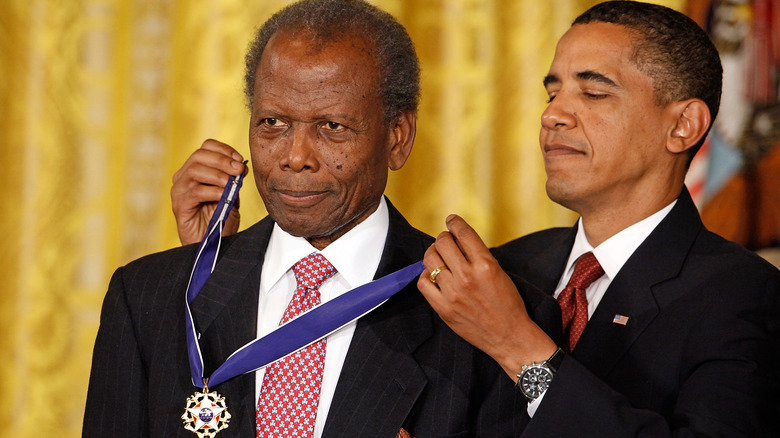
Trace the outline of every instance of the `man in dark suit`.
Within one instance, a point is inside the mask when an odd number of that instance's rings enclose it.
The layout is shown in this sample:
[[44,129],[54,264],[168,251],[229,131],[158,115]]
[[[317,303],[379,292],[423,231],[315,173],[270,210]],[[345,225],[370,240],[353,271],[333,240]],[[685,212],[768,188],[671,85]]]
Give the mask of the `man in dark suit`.
[[[214,272],[190,305],[207,376],[244,344],[276,327],[296,288],[295,261],[312,253],[322,255],[337,272],[318,287],[322,301],[420,260],[434,239],[411,227],[383,196],[388,170],[402,167],[413,147],[419,89],[419,68],[412,44],[403,27],[389,15],[361,1],[303,1],[282,10],[262,26],[247,55],[247,94],[251,111],[250,143],[255,181],[270,216],[244,231],[223,239]],[[302,381],[317,380],[318,399],[302,436],[330,437],[457,436],[514,436],[520,425],[513,418],[514,403],[522,400],[491,358],[459,338],[439,319],[412,283],[379,307],[326,338],[322,375],[304,375]],[[101,313],[101,323],[95,347],[83,432],[86,437],[129,436],[184,437],[193,435],[183,427],[182,416],[188,396],[194,392],[185,344],[185,293],[198,246],[190,245],[138,259],[115,272]],[[175,207],[182,239],[199,238],[229,175],[242,173],[241,158],[230,146],[208,139],[176,175],[172,196],[186,201]],[[232,419],[218,437],[291,436],[293,432],[261,432],[270,420],[255,412],[265,404],[267,370],[240,375],[212,388],[225,398]],[[558,330],[557,304],[548,297],[527,288],[528,307]],[[236,230],[238,218],[234,216],[226,229]],[[282,429],[300,420],[281,420]],[[295,410],[292,402],[280,408]]]
[[[550,199],[581,214],[575,228],[546,230],[510,242],[490,252],[463,219],[453,215],[447,219],[448,232],[442,233],[425,257],[426,269],[417,285],[440,316],[458,334],[493,357],[528,398],[528,405],[517,414],[531,417],[523,436],[775,436],[780,428],[778,345],[780,337],[780,272],[757,256],[705,229],[683,183],[687,168],[718,112],[722,70],[717,52],[703,31],[686,16],[661,6],[632,2],[606,2],[583,13],[560,40],[548,75],[543,80],[551,101],[542,116],[540,142],[548,178],[546,187]],[[528,317],[504,271],[517,273],[559,300],[563,315],[564,341],[559,349]],[[429,277],[435,268],[441,268],[432,283]]]

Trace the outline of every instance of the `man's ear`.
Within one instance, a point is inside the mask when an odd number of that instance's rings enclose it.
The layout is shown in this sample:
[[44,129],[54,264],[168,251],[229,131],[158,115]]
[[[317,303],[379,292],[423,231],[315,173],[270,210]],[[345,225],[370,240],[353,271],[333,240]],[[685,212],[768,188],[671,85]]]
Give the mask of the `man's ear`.
[[413,111],[406,111],[399,115],[393,123],[390,130],[388,139],[390,147],[390,151],[388,161],[388,166],[392,171],[399,170],[404,165],[411,153],[416,133],[416,117]]
[[674,102],[669,105],[669,109],[676,122],[670,133],[667,143],[667,149],[673,153],[681,153],[692,147],[704,136],[711,124],[711,116],[706,103],[699,99],[694,98],[682,101]]

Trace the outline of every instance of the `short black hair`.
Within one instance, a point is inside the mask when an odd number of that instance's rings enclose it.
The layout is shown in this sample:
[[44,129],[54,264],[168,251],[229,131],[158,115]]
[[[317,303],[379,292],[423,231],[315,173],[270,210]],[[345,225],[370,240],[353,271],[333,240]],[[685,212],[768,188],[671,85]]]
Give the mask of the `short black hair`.
[[[717,50],[705,31],[694,21],[685,15],[672,9],[659,5],[633,1],[608,1],[594,6],[575,19],[572,25],[600,22],[616,24],[629,28],[639,36],[639,41],[635,44],[632,59],[638,69],[652,78],[654,98],[659,105],[663,105],[692,98],[698,98],[705,102],[711,114],[711,121],[715,120],[719,110],[722,87],[722,67]],[[706,138],[706,134],[691,150],[691,160]]]
[[259,28],[254,39],[250,44],[246,56],[245,92],[248,106],[252,108],[255,75],[264,50],[271,37],[280,30],[287,30],[304,33],[310,33],[320,42],[324,43],[334,41],[346,35],[356,34],[364,37],[374,46],[379,78],[379,92],[384,108],[384,120],[388,124],[402,113],[410,111],[416,114],[420,96],[420,72],[419,61],[411,39],[406,30],[392,15],[362,0],[302,0],[287,6],[276,13]]

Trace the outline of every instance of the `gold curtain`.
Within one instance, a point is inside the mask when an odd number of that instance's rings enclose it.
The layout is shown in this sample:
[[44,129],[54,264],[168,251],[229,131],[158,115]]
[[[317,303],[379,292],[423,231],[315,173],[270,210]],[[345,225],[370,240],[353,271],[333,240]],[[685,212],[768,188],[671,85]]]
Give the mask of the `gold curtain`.
[[[7,415],[0,437],[79,436],[93,345],[103,296],[112,270],[138,256],[178,245],[168,197],[172,174],[204,139],[212,137],[234,145],[247,157],[247,113],[242,95],[243,52],[255,27],[287,1],[81,0],[3,0],[0,4],[0,153],[1,206],[0,317],[2,324],[0,372],[0,411]],[[423,67],[423,93],[415,151],[405,168],[391,176],[388,195],[413,224],[430,233],[438,233],[448,212],[462,213],[491,245],[544,227],[571,224],[575,216],[547,200],[537,142],[539,119],[546,97],[540,82],[551,60],[555,42],[576,15],[596,0],[387,0],[374,2],[401,19],[416,43]],[[251,182],[242,193],[243,228],[264,216],[263,208]],[[658,2],[680,9],[684,0]]]

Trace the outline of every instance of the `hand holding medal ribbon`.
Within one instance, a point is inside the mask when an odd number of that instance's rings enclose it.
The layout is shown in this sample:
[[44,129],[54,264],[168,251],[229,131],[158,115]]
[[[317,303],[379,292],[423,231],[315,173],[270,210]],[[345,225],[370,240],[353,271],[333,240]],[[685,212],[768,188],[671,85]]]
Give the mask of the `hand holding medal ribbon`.
[[230,417],[224,398],[215,392],[209,392],[208,385],[215,386],[239,375],[262,368],[317,341],[375,309],[421,274],[424,269],[422,260],[379,279],[353,289],[296,317],[265,336],[248,343],[229,356],[227,360],[208,377],[203,377],[203,361],[197,333],[189,305],[206,282],[216,264],[219,251],[224,223],[237,197],[243,181],[244,174],[237,177],[231,176],[210,222],[205,236],[199,247],[186,295],[186,335],[189,360],[193,384],[204,391],[189,397],[183,417],[185,429],[193,431],[200,438],[212,438],[221,430],[227,428]]
[[186,318],[186,336],[190,368],[195,386],[203,388],[203,392],[197,392],[187,399],[183,417],[185,429],[192,431],[200,438],[212,438],[221,430],[227,428],[231,415],[227,410],[225,399],[215,392],[208,392],[208,378],[203,378],[203,362],[189,305],[206,282],[216,264],[224,223],[237,198],[245,173],[230,177],[207,228],[204,238],[200,244],[187,289],[185,304]]

